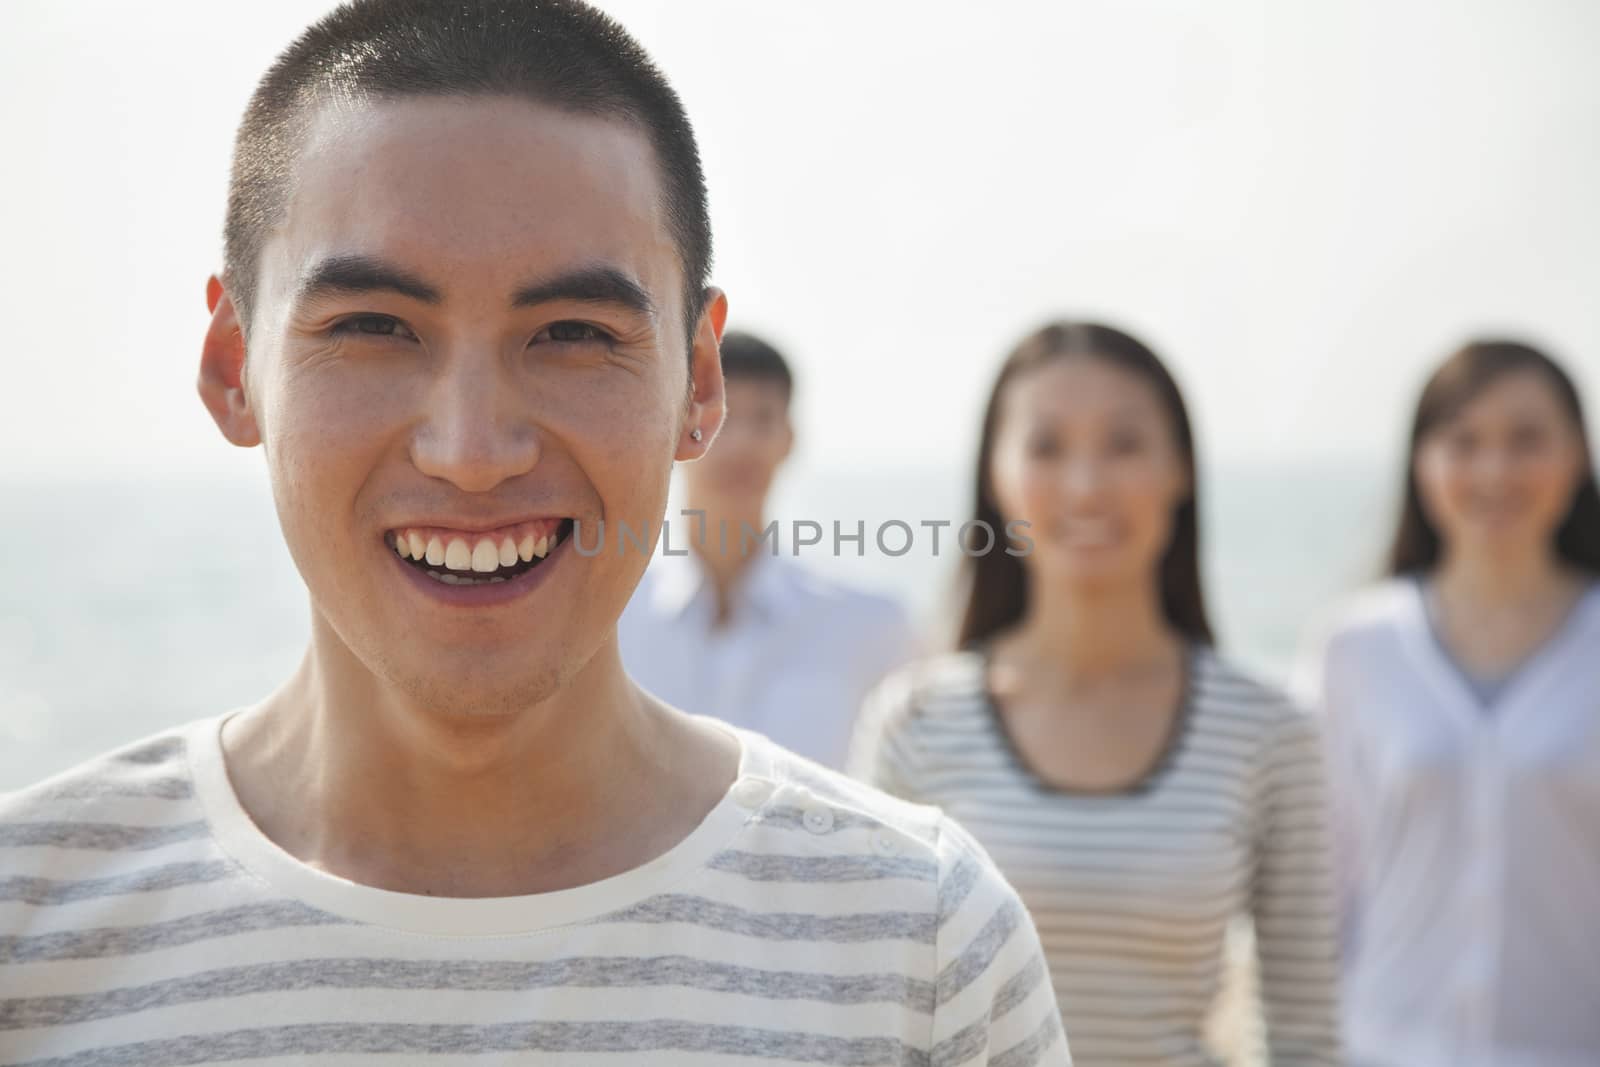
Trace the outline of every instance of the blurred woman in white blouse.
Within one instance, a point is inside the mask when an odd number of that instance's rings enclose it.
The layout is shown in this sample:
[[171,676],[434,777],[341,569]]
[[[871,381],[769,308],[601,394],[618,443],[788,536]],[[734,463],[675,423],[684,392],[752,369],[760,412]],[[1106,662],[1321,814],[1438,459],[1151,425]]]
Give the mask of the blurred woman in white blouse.
[[1350,604],[1308,660],[1303,680],[1326,713],[1341,884],[1347,1042],[1354,1062],[1366,1067],[1588,1067],[1600,1064],[1600,525],[1600,503],[1579,397],[1569,375],[1540,351],[1515,342],[1471,343],[1443,363],[1423,390],[1413,424],[1403,511],[1390,559],[1391,578]]

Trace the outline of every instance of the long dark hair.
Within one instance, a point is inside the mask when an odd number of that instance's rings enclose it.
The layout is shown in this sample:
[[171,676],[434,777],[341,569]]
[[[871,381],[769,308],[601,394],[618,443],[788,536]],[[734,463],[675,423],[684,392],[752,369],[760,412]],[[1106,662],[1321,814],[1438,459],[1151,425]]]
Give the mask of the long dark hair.
[[[1495,382],[1509,374],[1522,371],[1535,371],[1546,381],[1571,419],[1587,458],[1591,451],[1581,401],[1573,380],[1553,359],[1529,345],[1507,340],[1482,340],[1469,343],[1447,359],[1434,373],[1422,391],[1411,428],[1404,492],[1399,523],[1388,557],[1388,573],[1395,576],[1425,572],[1439,563],[1442,539],[1422,508],[1416,470],[1419,447],[1430,434],[1457,416],[1464,407]],[[1600,490],[1591,464],[1578,486],[1571,510],[1554,536],[1558,556],[1579,569],[1600,575]]]
[[[1170,428],[1188,476],[1190,492],[1176,510],[1170,542],[1158,565],[1161,608],[1168,623],[1191,641],[1210,646],[1214,641],[1201,587],[1195,451],[1191,426],[1181,392],[1167,368],[1147,346],[1124,332],[1094,322],[1063,322],[1049,323],[1023,339],[1007,357],[992,388],[985,412],[976,467],[974,517],[998,532],[1005,527],[992,487],[991,463],[1004,391],[1014,379],[1059,358],[1083,356],[1099,359],[1139,376],[1154,390],[1170,421]],[[1022,559],[1000,550],[965,557],[961,566],[965,603],[957,636],[957,647],[971,649],[1022,619],[1028,605],[1028,586]]]

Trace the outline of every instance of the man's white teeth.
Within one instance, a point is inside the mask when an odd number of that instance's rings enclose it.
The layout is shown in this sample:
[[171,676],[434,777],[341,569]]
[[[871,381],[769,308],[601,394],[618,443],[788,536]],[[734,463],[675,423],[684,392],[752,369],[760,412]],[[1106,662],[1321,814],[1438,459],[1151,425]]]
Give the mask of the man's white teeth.
[[[458,573],[452,576],[468,582],[489,580],[467,575],[493,575],[498,571],[545,558],[558,542],[558,535],[525,533],[519,540],[511,534],[470,536],[426,535],[415,530],[401,529],[394,532],[392,546],[401,559],[413,560]],[[505,576],[497,576],[496,580],[505,580]]]
[[473,571],[480,573],[492,573],[499,568],[499,554],[496,544],[491,540],[486,539],[478,542],[471,554],[471,566]]

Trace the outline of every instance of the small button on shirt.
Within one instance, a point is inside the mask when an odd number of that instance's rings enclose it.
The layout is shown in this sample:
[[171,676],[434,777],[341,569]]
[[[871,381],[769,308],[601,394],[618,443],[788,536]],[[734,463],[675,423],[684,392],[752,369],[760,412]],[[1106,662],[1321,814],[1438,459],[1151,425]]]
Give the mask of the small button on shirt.
[[717,627],[715,590],[695,555],[656,556],[618,625],[623,664],[640,685],[675,706],[764,734],[788,750],[835,769],[842,767],[856,713],[868,689],[914,652],[911,631],[903,610],[892,600],[825,581],[784,557],[754,554],[735,591],[728,621]]

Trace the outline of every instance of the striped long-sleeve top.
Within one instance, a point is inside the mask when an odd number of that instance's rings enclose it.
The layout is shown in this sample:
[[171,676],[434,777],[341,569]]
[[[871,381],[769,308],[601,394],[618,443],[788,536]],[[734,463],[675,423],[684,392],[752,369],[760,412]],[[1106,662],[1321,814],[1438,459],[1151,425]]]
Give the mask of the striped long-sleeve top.
[[971,839],[936,811],[902,803],[796,758],[746,732],[737,782],[684,841],[646,865],[586,887],[529,896],[459,899],[391,892],[350,882],[299,862],[258,831],[228,784],[216,717],[141,742],[0,800],[0,1064],[71,1067],[201,1064],[499,1064],[918,1065],[1068,1065],[1067,1048],[1035,931],[1017,898]]
[[1205,1023],[1221,984],[1226,929],[1236,915],[1253,917],[1271,1061],[1276,1066],[1338,1063],[1336,922],[1323,791],[1323,766],[1313,720],[1276,692],[1251,680],[1206,648],[1192,651],[1183,706],[1168,749],[1150,777],[1122,793],[1069,793],[1050,788],[1029,771],[999,720],[987,687],[985,658],[978,652],[952,654],[906,668],[875,689],[861,720],[852,760],[853,771],[893,793],[941,806],[980,841],[1022,896],[1039,930],[1078,1067],[1197,1067],[1214,1062],[1204,1042]]

